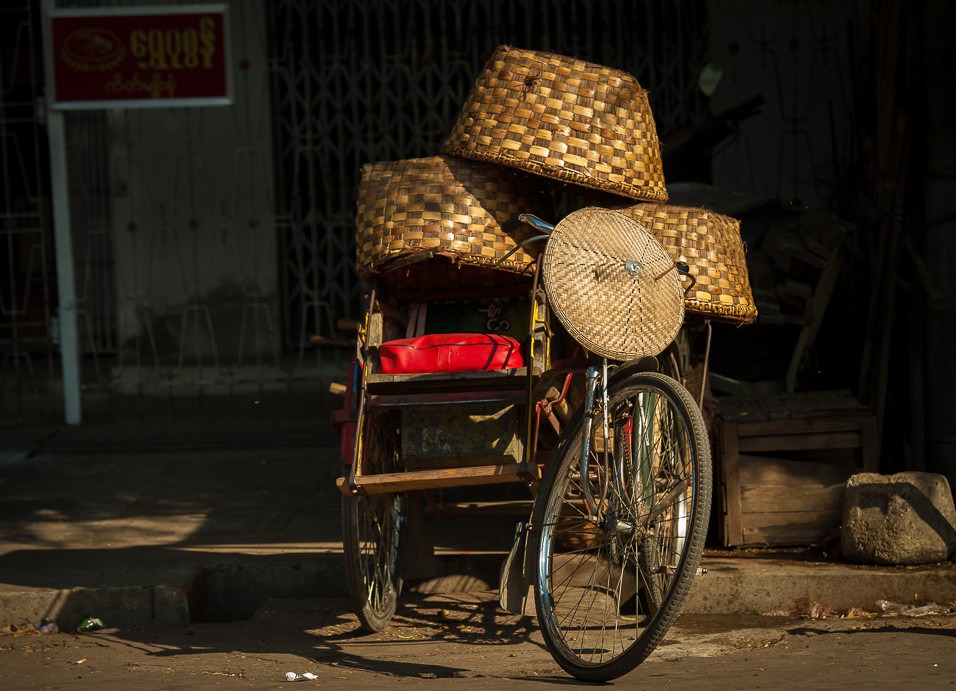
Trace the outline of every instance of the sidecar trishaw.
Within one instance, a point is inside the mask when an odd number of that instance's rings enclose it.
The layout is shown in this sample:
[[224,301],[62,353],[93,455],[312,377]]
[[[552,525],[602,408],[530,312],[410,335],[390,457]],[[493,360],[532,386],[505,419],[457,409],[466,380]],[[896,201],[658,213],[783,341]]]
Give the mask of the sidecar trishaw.
[[[688,391],[653,357],[675,338],[682,322],[684,293],[676,264],[638,223],[611,210],[588,208],[569,215],[553,229],[532,215],[522,217],[542,232],[543,252],[530,263],[530,271],[464,296],[461,277],[475,267],[444,267],[460,274],[455,298],[421,300],[407,290],[424,270],[432,275],[442,267],[424,253],[380,274],[393,280],[376,281],[359,335],[347,409],[341,413],[345,467],[341,478],[344,551],[351,593],[362,627],[377,632],[390,621],[402,589],[404,553],[416,495],[452,487],[518,482],[527,487],[535,504],[519,530],[511,560],[512,593],[501,599],[522,599],[531,584],[543,637],[556,660],[570,673],[582,679],[609,679],[627,672],[651,653],[676,616],[695,575],[704,540],[711,499],[711,466],[708,440],[699,409]],[[480,324],[466,332],[442,330],[443,322],[459,327],[478,315]]]
[[[685,306],[705,315],[747,321],[755,318],[737,222],[700,209],[668,206],[659,145],[647,93],[630,74],[564,56],[500,46],[486,63],[437,157],[368,164],[362,170],[357,207],[356,261],[359,274],[371,286],[344,408],[334,416],[342,433],[342,506],[344,550],[351,596],[363,628],[377,632],[391,620],[401,592],[407,552],[418,527],[420,496],[459,488],[511,484],[526,488],[533,507],[523,518],[502,572],[501,603],[511,611],[524,611],[529,591],[546,645],[560,666],[580,680],[605,681],[627,673],[650,654],[676,617],[694,578],[705,538],[711,499],[711,452],[700,409],[683,385],[678,359],[664,356],[681,332]],[[555,184],[593,197],[552,226]]]

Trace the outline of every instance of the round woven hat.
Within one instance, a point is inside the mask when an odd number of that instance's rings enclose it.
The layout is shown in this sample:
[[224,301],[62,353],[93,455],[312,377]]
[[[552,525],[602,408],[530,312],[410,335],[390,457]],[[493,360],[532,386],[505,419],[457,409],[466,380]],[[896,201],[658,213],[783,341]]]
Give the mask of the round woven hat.
[[646,91],[627,73],[569,57],[502,45],[496,50],[477,79],[443,148],[443,153],[514,167],[551,178],[643,201],[662,202],[667,200],[658,135]]
[[738,220],[705,209],[661,204],[638,204],[617,209],[620,213],[641,223],[661,242],[675,261],[682,261],[688,263],[690,275],[697,281],[685,300],[686,311],[721,320],[742,323],[752,323],[757,317]]
[[422,257],[445,257],[444,265],[492,267],[499,271],[528,274],[534,270],[536,248],[519,249],[501,264],[495,263],[518,246],[523,234],[531,234],[514,220],[521,213],[533,213],[547,217],[551,213],[550,198],[531,176],[495,166],[442,156],[372,163],[362,167],[357,196],[356,236],[356,265],[359,274],[370,283],[378,275]]
[[542,265],[542,278],[554,313],[577,341],[596,354],[615,360],[627,360],[660,353],[674,340],[683,322],[683,290],[674,261],[660,243],[635,220],[609,209],[586,207],[568,215],[555,228],[547,242]]

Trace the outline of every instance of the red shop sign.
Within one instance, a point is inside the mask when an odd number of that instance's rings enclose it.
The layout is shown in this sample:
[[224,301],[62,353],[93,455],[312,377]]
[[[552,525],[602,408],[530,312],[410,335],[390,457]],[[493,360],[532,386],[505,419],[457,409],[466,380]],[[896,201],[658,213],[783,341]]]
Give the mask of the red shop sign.
[[231,82],[229,70],[226,5],[197,5],[141,8],[58,10],[50,17],[54,107],[68,109],[117,108],[224,105],[232,103]]

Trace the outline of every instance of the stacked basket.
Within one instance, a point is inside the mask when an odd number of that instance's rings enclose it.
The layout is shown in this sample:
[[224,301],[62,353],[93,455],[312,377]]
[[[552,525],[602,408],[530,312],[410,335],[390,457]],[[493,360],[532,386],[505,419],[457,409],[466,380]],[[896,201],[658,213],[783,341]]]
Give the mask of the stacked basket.
[[[518,213],[533,213],[551,221],[550,192],[555,182],[630,199],[630,204],[614,208],[652,233],[675,260],[686,261],[697,284],[685,301],[687,311],[713,318],[746,323],[756,318],[737,220],[708,211],[667,205],[660,146],[646,91],[630,74],[570,57],[502,46],[489,59],[465,102],[442,151],[443,156],[367,165],[363,168],[358,197],[357,268],[363,279],[382,282],[398,293],[457,290],[459,295],[486,290],[506,290],[526,285],[539,250],[531,246],[515,250],[524,238],[514,220]],[[511,251],[508,261],[496,263]]]
[[526,183],[519,172],[446,156],[367,164],[362,169],[357,205],[356,255],[358,272],[369,284],[378,281],[395,296],[407,300],[427,300],[434,296],[481,297],[526,291],[527,278],[533,273],[536,258],[518,244],[528,234],[515,219],[521,213],[550,214],[550,199],[541,188]]
[[646,93],[634,78],[623,72],[568,57],[504,46],[494,53],[473,87],[444,146],[444,152],[474,160],[490,162],[528,171],[551,179],[618,194],[638,200],[658,202],[667,201],[658,136]]

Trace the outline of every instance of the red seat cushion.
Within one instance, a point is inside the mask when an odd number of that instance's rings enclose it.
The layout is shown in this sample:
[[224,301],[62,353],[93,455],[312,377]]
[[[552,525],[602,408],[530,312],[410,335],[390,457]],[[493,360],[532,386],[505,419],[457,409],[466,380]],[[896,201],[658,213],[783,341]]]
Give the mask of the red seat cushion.
[[413,338],[393,340],[382,344],[379,349],[381,372],[387,374],[400,374],[494,370],[524,367],[519,341],[508,336],[493,334],[458,333],[454,334],[430,334]]

